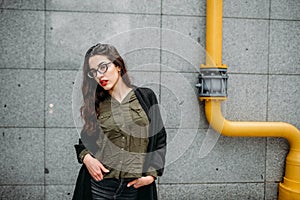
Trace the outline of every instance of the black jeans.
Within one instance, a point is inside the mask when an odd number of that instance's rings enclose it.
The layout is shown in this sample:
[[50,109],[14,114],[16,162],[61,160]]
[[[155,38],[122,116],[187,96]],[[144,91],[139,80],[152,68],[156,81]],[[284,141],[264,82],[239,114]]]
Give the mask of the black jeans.
[[126,179],[121,179],[107,178],[109,179],[104,179],[100,181],[96,181],[93,179],[91,179],[91,183],[92,199],[95,200],[136,200],[138,195],[138,189],[137,189],[132,186],[127,188],[127,184],[131,181],[135,179],[134,178]]

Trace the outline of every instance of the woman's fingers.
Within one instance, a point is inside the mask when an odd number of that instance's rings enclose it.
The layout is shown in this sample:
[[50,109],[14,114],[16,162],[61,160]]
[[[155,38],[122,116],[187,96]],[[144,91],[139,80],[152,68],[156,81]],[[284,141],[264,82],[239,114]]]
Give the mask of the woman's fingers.
[[154,177],[152,176],[145,176],[147,177],[142,177],[134,180],[128,183],[127,186],[128,187],[132,186],[132,184],[134,188],[138,188],[143,186],[151,184],[154,180]]
[[95,172],[94,177],[95,180],[99,181],[103,179],[103,172],[106,173],[107,173],[110,171],[104,167],[96,158],[95,160],[95,165],[92,166],[94,166],[94,170],[93,171]]
[[102,172],[98,163],[94,161],[90,161],[92,162],[88,162],[86,165],[90,174],[92,177],[93,178],[97,181],[99,181],[103,179],[103,177]]
[[106,173],[108,173],[110,171],[106,168],[99,162],[100,165],[99,166],[102,171]]
[[85,160],[84,158],[84,163],[86,166],[90,174],[94,180],[99,181],[103,179],[103,173],[101,172],[105,172],[106,173],[110,171],[104,167],[99,160],[96,159],[91,156],[88,156]]
[[136,179],[132,181],[127,184],[127,187],[130,187],[138,182],[138,179]]

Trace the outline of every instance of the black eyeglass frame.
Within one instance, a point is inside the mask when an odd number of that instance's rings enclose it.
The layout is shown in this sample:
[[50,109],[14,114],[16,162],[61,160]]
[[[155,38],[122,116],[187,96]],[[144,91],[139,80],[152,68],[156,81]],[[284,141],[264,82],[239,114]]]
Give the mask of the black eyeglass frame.
[[109,65],[113,62],[109,62],[107,63],[101,63],[99,64],[97,69],[93,69],[93,68],[88,71],[87,76],[90,78],[94,78],[96,77],[98,72],[101,74],[103,74],[107,72]]

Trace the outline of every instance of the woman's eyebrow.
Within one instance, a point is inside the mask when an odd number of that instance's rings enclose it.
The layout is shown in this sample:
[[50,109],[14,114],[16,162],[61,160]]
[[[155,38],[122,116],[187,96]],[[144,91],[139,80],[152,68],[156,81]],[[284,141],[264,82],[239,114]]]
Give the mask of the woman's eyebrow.
[[98,65],[98,66],[105,63],[110,63],[106,61],[101,61]]

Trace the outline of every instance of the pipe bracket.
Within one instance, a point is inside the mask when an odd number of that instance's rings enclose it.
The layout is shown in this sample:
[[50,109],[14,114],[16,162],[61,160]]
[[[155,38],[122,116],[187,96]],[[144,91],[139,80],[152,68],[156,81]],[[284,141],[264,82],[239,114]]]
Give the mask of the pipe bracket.
[[200,99],[205,99],[213,97],[219,97],[224,100],[224,96],[226,99],[227,95],[227,82],[228,78],[227,69],[225,68],[201,68],[200,70],[199,79],[199,83],[195,86],[199,88],[199,95]]

